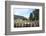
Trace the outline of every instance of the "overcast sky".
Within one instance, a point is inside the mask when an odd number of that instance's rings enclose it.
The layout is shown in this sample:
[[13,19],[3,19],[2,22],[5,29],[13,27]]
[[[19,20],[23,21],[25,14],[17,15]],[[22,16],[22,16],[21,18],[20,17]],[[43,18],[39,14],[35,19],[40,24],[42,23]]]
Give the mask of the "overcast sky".
[[19,8],[20,9],[16,8],[18,9],[14,9],[14,15],[25,16],[23,17],[29,18],[30,12],[31,14],[34,9],[24,8],[23,9]]

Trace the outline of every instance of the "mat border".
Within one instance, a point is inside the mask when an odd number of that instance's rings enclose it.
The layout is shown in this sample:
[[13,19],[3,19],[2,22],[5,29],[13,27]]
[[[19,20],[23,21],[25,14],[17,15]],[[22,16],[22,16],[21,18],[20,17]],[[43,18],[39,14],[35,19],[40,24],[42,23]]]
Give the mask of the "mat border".
[[[44,33],[45,31],[45,17],[44,19],[45,15],[45,3],[41,3],[33,2],[26,2],[14,1],[5,1],[5,35],[12,35],[25,34],[29,34],[40,33]],[[10,13],[11,15],[10,10],[10,5],[23,5],[36,6],[42,6],[42,21],[43,19],[42,23],[42,27],[43,25],[42,30],[34,31],[25,31],[13,32],[10,31],[10,25],[11,27],[10,22],[11,22],[10,19],[11,18]]]

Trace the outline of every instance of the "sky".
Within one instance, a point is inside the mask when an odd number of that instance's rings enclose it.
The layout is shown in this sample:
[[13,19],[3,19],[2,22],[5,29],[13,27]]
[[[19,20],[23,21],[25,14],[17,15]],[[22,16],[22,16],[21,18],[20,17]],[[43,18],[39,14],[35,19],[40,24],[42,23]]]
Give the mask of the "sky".
[[29,18],[30,12],[31,14],[34,9],[28,8],[15,8],[14,11],[14,15],[25,16],[23,17]]

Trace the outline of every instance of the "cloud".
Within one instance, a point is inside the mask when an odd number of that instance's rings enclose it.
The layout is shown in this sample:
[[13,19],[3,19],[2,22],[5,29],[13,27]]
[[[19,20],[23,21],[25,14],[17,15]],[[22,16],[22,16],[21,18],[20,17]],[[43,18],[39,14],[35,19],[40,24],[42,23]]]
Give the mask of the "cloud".
[[27,18],[29,18],[30,13],[32,13],[33,9],[25,8],[16,8],[18,9],[14,9],[14,15],[18,15],[23,16]]

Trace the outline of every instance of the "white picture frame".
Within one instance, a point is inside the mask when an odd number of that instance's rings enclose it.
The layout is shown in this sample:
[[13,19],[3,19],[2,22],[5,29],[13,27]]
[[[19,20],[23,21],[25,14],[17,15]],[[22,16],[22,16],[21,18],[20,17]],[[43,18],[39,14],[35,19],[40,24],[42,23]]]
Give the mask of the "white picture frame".
[[[5,1],[6,6],[5,4],[6,8],[5,10],[7,11],[5,11],[6,15],[5,13],[6,17],[5,15],[6,19],[6,25],[5,23],[6,27],[6,33],[4,34],[9,35],[13,34],[13,35],[18,34],[22,34],[26,33],[24,34],[29,33],[37,33],[44,32],[44,3],[40,3],[30,2],[24,2],[12,1]],[[28,8],[39,9],[39,22],[40,26],[38,27],[28,27],[26,28],[27,27],[23,28],[14,28],[14,21],[13,17],[14,19],[13,12],[14,7],[15,8]],[[32,3],[32,4],[31,5],[31,3]]]

